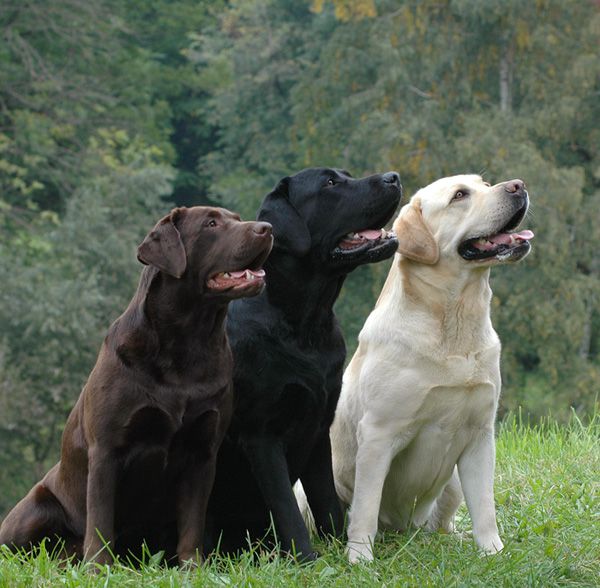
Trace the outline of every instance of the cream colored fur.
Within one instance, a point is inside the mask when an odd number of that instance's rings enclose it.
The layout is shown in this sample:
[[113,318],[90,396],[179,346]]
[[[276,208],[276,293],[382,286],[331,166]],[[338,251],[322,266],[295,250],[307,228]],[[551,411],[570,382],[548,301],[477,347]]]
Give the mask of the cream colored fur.
[[[360,333],[358,348],[344,375],[343,387],[331,433],[335,482],[339,497],[349,507],[348,554],[350,561],[373,559],[373,544],[378,527],[402,530],[411,525],[450,532],[454,527],[454,515],[464,495],[472,519],[474,540],[481,549],[491,554],[504,548],[496,525],[493,488],[495,460],[494,424],[500,391],[500,342],[490,320],[489,268],[497,259],[480,262],[468,262],[458,255],[458,245],[468,238],[495,233],[511,217],[504,183],[491,187],[478,176],[466,175],[441,179],[419,191],[401,211],[394,225],[401,244],[377,304]],[[450,201],[460,187],[470,190],[464,201]]]

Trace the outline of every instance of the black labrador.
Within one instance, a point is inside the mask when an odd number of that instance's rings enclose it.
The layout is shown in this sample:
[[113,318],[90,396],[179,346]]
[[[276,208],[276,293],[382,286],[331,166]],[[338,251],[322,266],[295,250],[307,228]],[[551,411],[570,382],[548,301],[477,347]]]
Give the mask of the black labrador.
[[62,441],[61,459],[8,515],[0,528],[0,544],[28,548],[45,539],[63,541],[66,554],[107,563],[112,560],[109,550],[120,555],[140,554],[142,541],[146,541],[152,551],[170,548],[181,562],[195,559],[202,550],[206,507],[213,480],[217,451],[232,415],[232,357],[225,330],[226,309],[231,299],[257,295],[264,286],[262,265],[270,251],[273,239],[270,224],[263,222],[241,222],[238,216],[224,209],[206,207],[177,208],[157,223],[138,249],[138,259],[145,265],[137,290],[127,309],[111,326],[101,348],[97,362],[66,423]]
[[265,264],[267,286],[260,296],[231,303],[227,327],[234,356],[234,416],[219,453],[215,486],[208,505],[206,547],[232,553],[248,546],[248,540],[263,539],[273,519],[277,539],[283,550],[309,560],[316,557],[292,490],[294,481],[301,479],[321,535],[341,535],[344,519],[334,490],[329,433],[341,387],[346,348],[333,308],[347,274],[360,265],[390,258],[398,247],[396,237],[381,228],[390,220],[401,199],[399,174],[390,172],[354,180],[347,171],[313,167],[281,180],[265,199],[258,213],[258,219],[273,224],[274,250]]

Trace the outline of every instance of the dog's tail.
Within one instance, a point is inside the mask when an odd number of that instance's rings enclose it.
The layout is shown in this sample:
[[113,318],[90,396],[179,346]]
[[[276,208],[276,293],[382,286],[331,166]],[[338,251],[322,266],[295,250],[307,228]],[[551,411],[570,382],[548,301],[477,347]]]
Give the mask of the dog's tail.
[[312,535],[316,534],[316,527],[313,515],[311,510],[304,490],[301,482],[297,481],[293,488],[300,512],[302,516],[307,528]]

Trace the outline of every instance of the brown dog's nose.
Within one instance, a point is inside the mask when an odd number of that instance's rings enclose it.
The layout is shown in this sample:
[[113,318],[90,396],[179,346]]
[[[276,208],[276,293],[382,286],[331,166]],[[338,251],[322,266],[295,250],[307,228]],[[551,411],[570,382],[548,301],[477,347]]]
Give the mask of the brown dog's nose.
[[525,190],[525,184],[521,179],[517,179],[506,182],[505,186],[505,190],[510,193],[515,194],[522,194]]
[[272,226],[270,223],[264,222],[255,222],[253,227],[253,231],[259,235],[270,234],[272,234]]

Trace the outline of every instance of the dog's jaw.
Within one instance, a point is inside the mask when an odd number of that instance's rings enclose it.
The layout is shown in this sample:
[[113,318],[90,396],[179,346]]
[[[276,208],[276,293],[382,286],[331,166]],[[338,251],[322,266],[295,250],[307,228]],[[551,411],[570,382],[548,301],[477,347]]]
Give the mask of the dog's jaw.
[[229,298],[237,298],[257,295],[261,292],[264,286],[265,271],[262,268],[257,270],[247,269],[232,271],[218,273],[209,278],[206,284],[207,291],[212,294],[224,294]]
[[367,263],[371,263],[383,260],[392,256],[395,252],[398,246],[398,241],[396,235],[393,231],[388,231],[382,228],[378,230],[372,229],[368,229],[349,233],[341,238],[330,254],[330,259],[335,265],[353,264],[357,265]]
[[460,243],[458,249],[459,254],[465,261],[486,264],[497,262],[516,262],[528,255],[531,249],[530,240],[534,237],[534,233],[527,229],[516,232],[515,230],[525,217],[528,209],[528,200],[526,192],[523,203],[511,217],[505,225],[492,234],[482,235],[470,237]]

